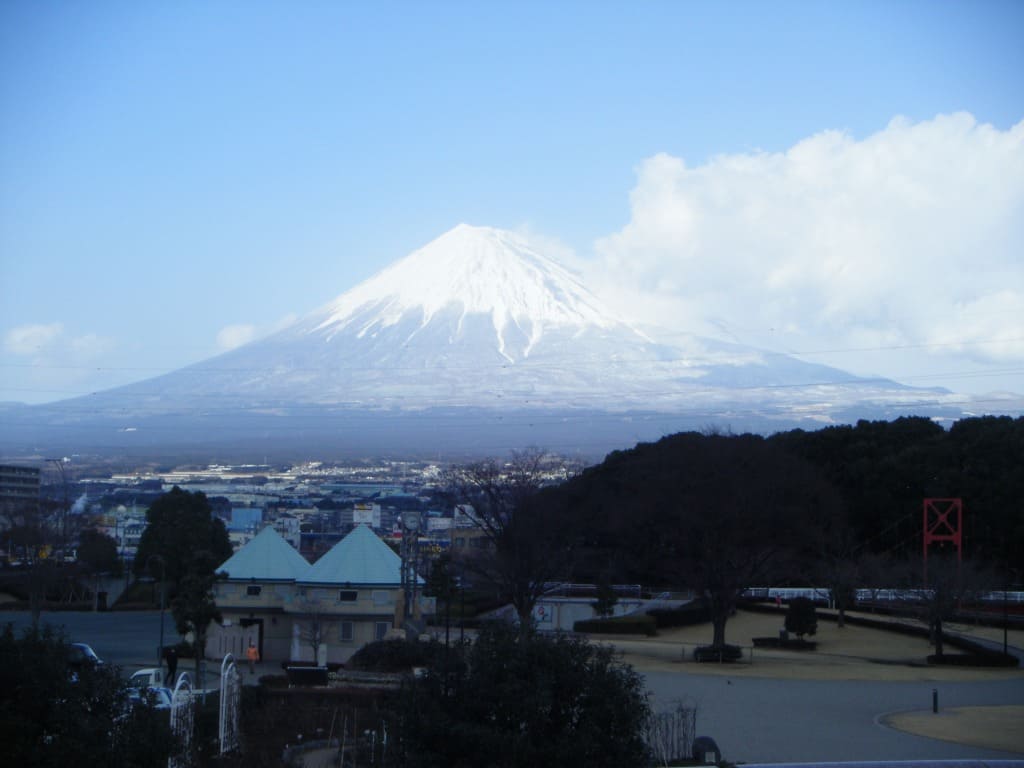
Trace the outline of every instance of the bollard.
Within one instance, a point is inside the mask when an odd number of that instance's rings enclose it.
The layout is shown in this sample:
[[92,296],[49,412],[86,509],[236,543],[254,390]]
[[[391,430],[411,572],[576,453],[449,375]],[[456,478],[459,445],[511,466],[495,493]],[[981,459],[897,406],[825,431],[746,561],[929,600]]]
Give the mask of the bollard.
[[932,705],[933,713],[938,713],[938,693],[937,689],[932,689]]

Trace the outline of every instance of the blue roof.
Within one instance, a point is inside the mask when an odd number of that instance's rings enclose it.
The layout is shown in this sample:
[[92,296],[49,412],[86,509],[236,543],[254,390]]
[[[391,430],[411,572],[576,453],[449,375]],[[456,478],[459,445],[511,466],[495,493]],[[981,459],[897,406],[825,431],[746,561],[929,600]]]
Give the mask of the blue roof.
[[401,584],[401,558],[366,525],[359,525],[350,533],[317,561],[300,581],[312,584],[390,585],[397,586]]
[[293,581],[304,580],[312,566],[284,539],[273,528],[268,526],[224,563],[216,570],[227,572],[230,579],[235,580]]

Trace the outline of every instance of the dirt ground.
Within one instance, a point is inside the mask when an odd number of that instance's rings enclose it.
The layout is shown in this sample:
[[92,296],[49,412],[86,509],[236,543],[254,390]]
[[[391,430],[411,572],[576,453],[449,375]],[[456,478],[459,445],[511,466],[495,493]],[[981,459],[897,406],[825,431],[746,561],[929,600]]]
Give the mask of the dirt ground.
[[[808,652],[752,648],[753,637],[777,637],[783,626],[783,616],[739,611],[726,625],[726,641],[744,647],[744,662],[732,664],[696,663],[691,659],[694,648],[711,642],[712,631],[710,624],[662,631],[657,637],[639,639],[597,635],[594,639],[614,646],[637,671],[674,671],[689,674],[812,680],[956,681],[1019,680],[1024,686],[1024,670],[936,667],[926,664],[926,657],[934,651],[925,639],[851,625],[839,629],[835,623],[819,618],[817,634],[812,639],[818,643],[817,650]],[[977,746],[1024,753],[1024,706],[974,707],[943,710],[937,715],[931,711],[891,713],[880,719],[884,725],[918,735]],[[947,631],[1002,642],[1004,630],[963,625],[949,625]],[[1012,630],[1006,634],[1009,646],[1024,647],[1024,631]]]
[[1024,753],[1024,706],[1004,706],[1000,707],[965,707],[940,710],[937,714],[930,711],[905,712],[888,715],[880,720],[884,725],[921,736],[980,747],[998,749],[1013,752]]

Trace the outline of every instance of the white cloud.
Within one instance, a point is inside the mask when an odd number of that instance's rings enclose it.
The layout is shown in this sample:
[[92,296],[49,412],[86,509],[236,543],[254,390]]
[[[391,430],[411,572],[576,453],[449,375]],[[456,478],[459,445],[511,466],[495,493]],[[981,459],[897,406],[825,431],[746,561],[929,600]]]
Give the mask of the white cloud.
[[287,313],[282,316],[271,326],[270,331],[272,333],[282,330],[298,321],[299,317],[296,313]]
[[218,333],[216,339],[218,347],[223,351],[228,351],[244,345],[254,340],[257,336],[257,329],[255,325],[249,324],[234,324],[223,327]]
[[293,324],[299,319],[298,315],[291,313],[286,313],[272,323],[262,326],[254,324],[242,323],[228,325],[224,327],[217,333],[216,342],[221,352],[229,351],[249,343],[265,336],[282,330]]
[[4,349],[9,353],[22,356],[31,356],[40,354],[55,345],[63,333],[63,323],[56,322],[48,324],[31,324],[19,326],[8,330],[4,337]]
[[801,141],[786,152],[722,155],[691,169],[682,159],[662,154],[643,162],[631,198],[631,219],[623,229],[595,243],[598,259],[589,277],[622,313],[683,331],[721,336],[723,328],[740,341],[798,351],[849,350],[828,362],[862,368],[883,363],[878,355],[858,355],[851,350],[919,346],[934,355],[946,352],[994,362],[1024,361],[1024,121],[1004,132],[961,112],[914,124],[898,117],[883,130],[862,140],[831,130]]
[[63,360],[70,364],[88,363],[100,358],[114,347],[112,340],[92,333],[75,336],[66,332],[63,322],[55,322],[47,324],[29,324],[15,327],[7,331],[4,336],[4,351],[13,355],[32,358],[40,364],[51,363],[55,359]]
[[113,339],[90,333],[76,335],[68,331],[62,322],[20,325],[4,332],[0,352],[0,364],[4,365],[5,377],[0,392],[0,399],[27,402],[43,402],[65,398],[125,383],[126,372],[130,370],[134,360],[115,359],[118,346]]

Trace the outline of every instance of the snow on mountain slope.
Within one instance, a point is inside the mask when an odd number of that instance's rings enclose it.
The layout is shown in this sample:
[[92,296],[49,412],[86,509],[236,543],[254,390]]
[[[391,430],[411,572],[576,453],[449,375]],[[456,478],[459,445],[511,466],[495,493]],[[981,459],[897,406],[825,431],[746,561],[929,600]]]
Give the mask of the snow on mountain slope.
[[422,330],[443,314],[458,313],[451,342],[459,338],[468,319],[474,316],[488,317],[493,328],[497,351],[510,361],[525,358],[547,331],[624,328],[572,274],[555,262],[534,250],[527,242],[512,233],[491,228],[460,225],[341,296],[302,325],[310,332],[322,334],[328,341],[341,332],[356,330],[356,338],[365,338],[414,318]]
[[510,232],[462,224],[277,334],[202,363],[112,393],[132,393],[132,403],[161,407],[177,402],[212,407],[231,405],[275,407],[290,404],[417,410],[436,407],[650,409],[721,408],[730,403],[828,409],[865,399],[901,399],[914,392],[891,382],[867,382],[837,370],[733,344],[677,334],[671,344],[658,343],[606,310],[573,274]]

